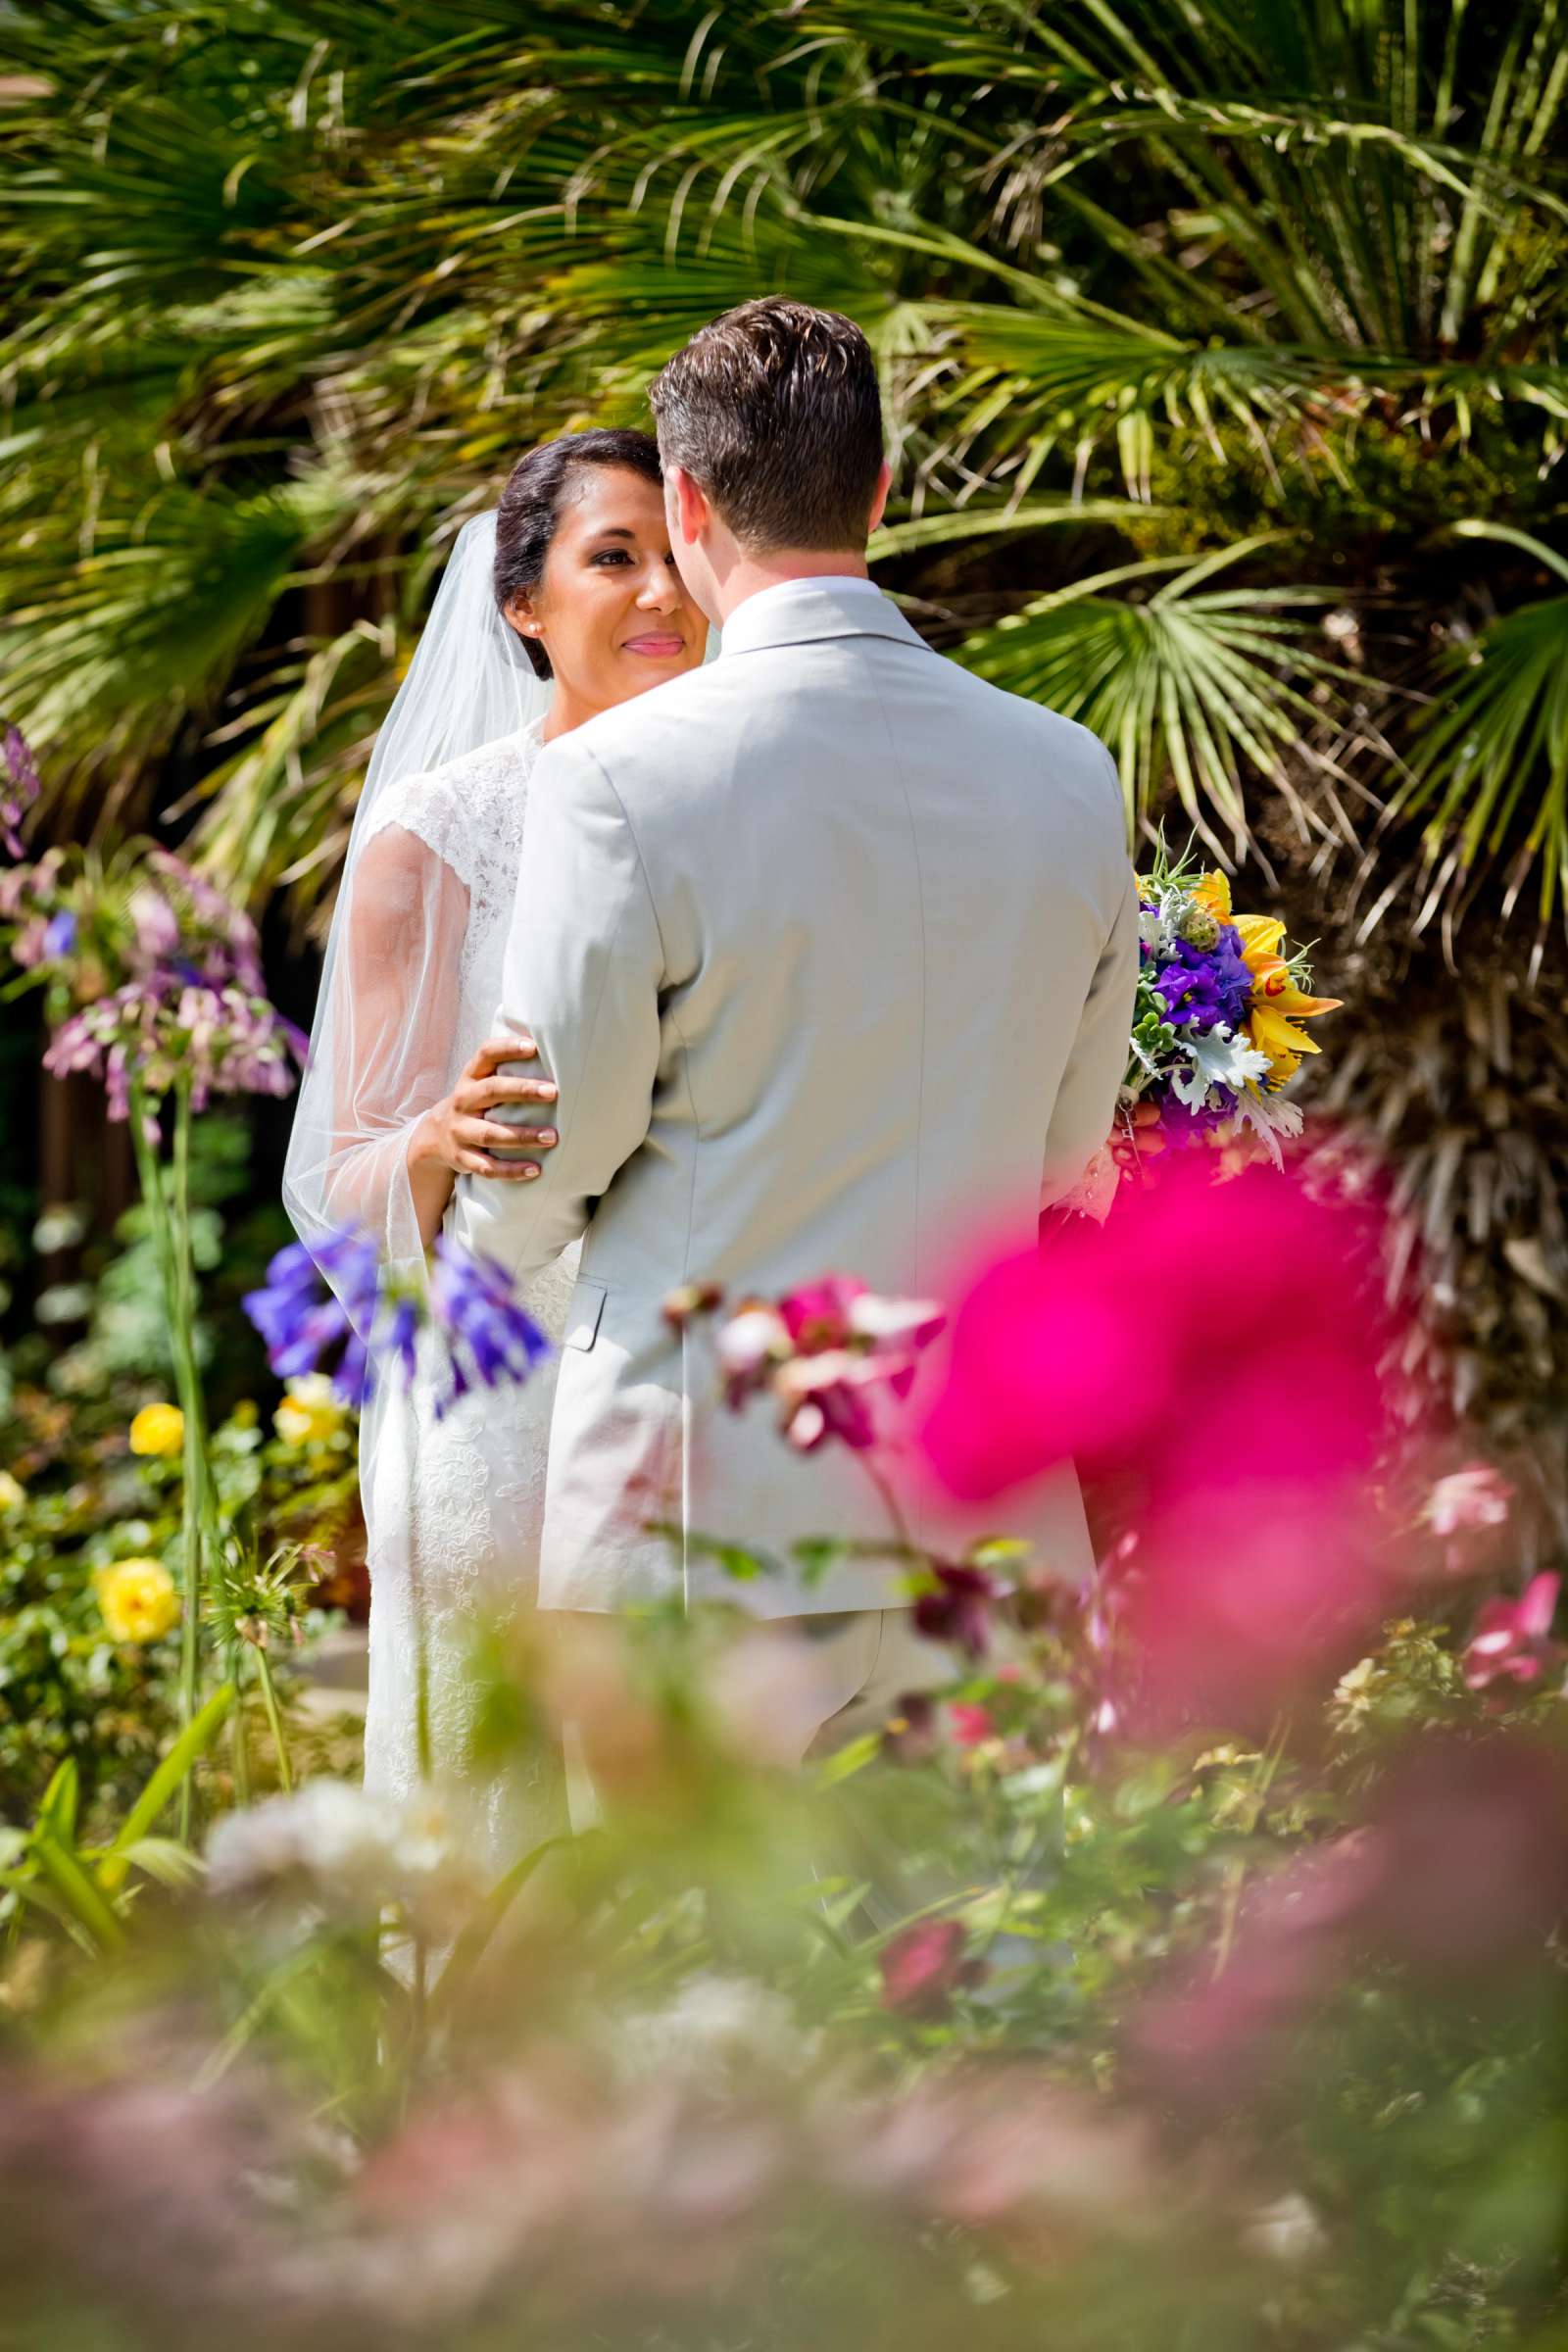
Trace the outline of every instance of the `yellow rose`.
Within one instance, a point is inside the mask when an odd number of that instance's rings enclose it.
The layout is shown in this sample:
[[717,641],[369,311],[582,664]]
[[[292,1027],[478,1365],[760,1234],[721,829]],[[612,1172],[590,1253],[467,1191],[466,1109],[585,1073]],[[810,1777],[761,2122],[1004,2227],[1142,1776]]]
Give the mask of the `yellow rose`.
[[25,1501],[25,1491],[20,1482],[9,1472],[0,1469],[0,1511],[14,1508]]
[[97,1572],[95,1580],[99,1608],[109,1634],[118,1642],[144,1643],[158,1640],[173,1627],[180,1616],[180,1601],[170,1574],[160,1561],[147,1556],[122,1560]]
[[333,1391],[328,1376],[311,1373],[288,1381],[287,1394],[273,1415],[273,1425],[278,1437],[286,1444],[299,1446],[327,1439],[343,1424],[346,1409]]
[[143,1406],[134,1417],[129,1428],[129,1445],[132,1452],[144,1456],[173,1455],[181,1450],[184,1435],[184,1416],[179,1407],[162,1401]]

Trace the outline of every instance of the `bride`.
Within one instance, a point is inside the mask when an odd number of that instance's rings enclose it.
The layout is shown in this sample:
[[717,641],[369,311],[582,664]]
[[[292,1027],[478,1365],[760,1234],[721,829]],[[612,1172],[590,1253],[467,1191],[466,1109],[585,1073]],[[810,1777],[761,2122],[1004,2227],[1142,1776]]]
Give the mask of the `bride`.
[[[424,635],[374,748],[351,837],[283,1186],[288,1212],[307,1246],[351,1221],[375,1234],[392,1268],[420,1273],[460,1172],[500,1182],[530,1182],[539,1167],[515,1149],[549,1150],[552,1090],[540,1080],[498,1073],[520,1059],[516,1038],[490,1040],[520,856],[528,779],[541,745],[703,661],[707,623],[686,595],[670,555],[656,441],[639,431],[593,430],[543,443],[515,466],[497,508],[461,532]],[[474,1390],[442,1415],[438,1365],[422,1361],[411,1391],[383,1378],[361,1417],[361,1472],[371,1588],[366,1784],[393,1797],[409,1795],[420,1774],[421,1678],[429,1754],[436,1776],[473,1804],[476,1832],[498,1869],[567,1824],[560,1757],[538,1753],[530,1789],[470,1760],[475,1726],[474,1617],[515,1619],[535,1598],[554,1359],[521,1389]],[[574,1278],[575,1248],[536,1279],[524,1301],[552,1338],[560,1338]],[[530,1105],[531,1127],[506,1126],[489,1115],[499,1103]]]

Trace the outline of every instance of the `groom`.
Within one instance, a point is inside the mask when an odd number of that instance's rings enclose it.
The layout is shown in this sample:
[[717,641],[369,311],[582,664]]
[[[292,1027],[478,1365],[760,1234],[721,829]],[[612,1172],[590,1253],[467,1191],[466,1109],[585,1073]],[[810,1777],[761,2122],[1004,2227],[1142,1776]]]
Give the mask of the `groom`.
[[[726,1598],[762,1617],[832,1616],[824,1715],[943,1678],[915,1649],[895,1565],[858,1558],[812,1585],[790,1572],[739,1585],[714,1564],[704,1538],[765,1549],[783,1561],[803,1537],[885,1538],[888,1523],[860,1464],[831,1446],[803,1458],[782,1439],[766,1403],[725,1413],[702,1328],[673,1329],[662,1301],[681,1283],[718,1283],[733,1301],[841,1272],[906,1297],[930,1291],[975,1233],[1022,1246],[1034,1237],[1041,1198],[1069,1187],[1108,1131],[1125,1057],[1138,955],[1135,896],[1113,761],[1084,728],[988,685],[932,652],[867,576],[865,549],[888,493],[875,365],[863,335],[847,318],[769,297],[744,305],[700,331],[653,383],[672,546],[687,588],[723,635],[718,661],[597,717],[547,748],[533,775],[500,1026],[529,1032],[560,1090],[559,1144],[530,1185],[461,1181],[452,1216],[456,1238],[523,1277],[586,1234],[553,1420],[539,1598],[550,1611],[612,1611],[669,1596]],[[1089,1564],[1081,1502],[1070,1477],[1008,1520],[1051,1566],[1075,1579]],[[916,1533],[952,1547],[981,1529],[926,1522]]]

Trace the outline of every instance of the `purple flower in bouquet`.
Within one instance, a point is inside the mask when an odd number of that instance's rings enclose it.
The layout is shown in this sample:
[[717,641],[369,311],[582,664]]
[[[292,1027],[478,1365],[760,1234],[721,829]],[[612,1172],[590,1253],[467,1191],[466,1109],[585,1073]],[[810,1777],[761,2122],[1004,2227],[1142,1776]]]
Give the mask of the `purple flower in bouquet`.
[[1179,938],[1153,978],[1153,988],[1165,1004],[1168,1023],[1177,1029],[1194,1026],[1207,1030],[1221,1024],[1236,1029],[1244,1022],[1251,1000],[1252,977],[1243,957],[1241,938],[1232,926],[1224,925],[1212,946],[1200,947]]
[[508,1273],[494,1261],[455,1250],[444,1238],[437,1243],[430,1288],[431,1313],[449,1348],[453,1382],[452,1393],[438,1409],[444,1411],[469,1389],[474,1379],[487,1388],[525,1380],[551,1348],[546,1336],[518,1301]]
[[37,801],[40,788],[38,773],[25,738],[15,724],[8,724],[0,741],[0,756],[3,760],[4,777],[0,784],[0,838],[12,859],[20,859],[25,854],[18,828],[28,808]]
[[278,1377],[289,1378],[318,1370],[334,1348],[343,1343],[343,1354],[331,1376],[334,1388],[350,1404],[362,1405],[369,1389],[373,1365],[372,1346],[380,1298],[380,1269],[375,1244],[354,1227],[344,1227],[311,1248],[294,1243],[276,1253],[269,1265],[265,1286],[243,1298],[245,1310],[267,1346],[270,1364]]

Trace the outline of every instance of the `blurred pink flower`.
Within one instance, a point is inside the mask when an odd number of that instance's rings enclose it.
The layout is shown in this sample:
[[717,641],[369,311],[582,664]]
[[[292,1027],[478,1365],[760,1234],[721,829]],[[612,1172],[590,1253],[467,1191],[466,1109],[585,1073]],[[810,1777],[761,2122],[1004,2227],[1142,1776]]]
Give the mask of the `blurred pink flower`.
[[924,1452],[939,1483],[963,1499],[989,1499],[1027,1485],[1069,1456],[1090,1472],[1143,1468],[1154,1488],[1170,1479],[1197,1492],[1228,1486],[1236,1464],[1316,1478],[1365,1471],[1375,1456],[1384,1419],[1377,1366],[1384,1322],[1365,1275],[1367,1229],[1360,1213],[1311,1199],[1293,1180],[1259,1168],[1217,1188],[1197,1156],[1150,1192],[1123,1196],[1104,1227],[1074,1219],[1044,1248],[992,1262],[957,1306],[944,1383],[924,1421]]
[[924,1459],[940,1487],[969,1502],[1019,1494],[1068,1456],[1087,1477],[1113,1479],[1130,1503],[1141,1542],[1116,1613],[1122,1645],[1137,1663],[1142,1706],[1117,1711],[1151,1729],[1182,1713],[1250,1721],[1280,1705],[1295,1683],[1323,1674],[1376,1618],[1383,1598],[1365,1495],[1387,1426],[1378,1367],[1388,1333],[1370,1271],[1366,1216],[1311,1199],[1293,1180],[1258,1168],[1219,1188],[1195,1164],[1145,1193],[1124,1193],[1103,1228],[1076,1219],[1042,1250],[1003,1258],[984,1270],[956,1308],[943,1385],[922,1427]]
[[1515,1489],[1490,1464],[1477,1461],[1439,1479],[1431,1489],[1421,1514],[1424,1525],[1441,1538],[1486,1530],[1504,1524],[1508,1519]]
[[796,1289],[779,1300],[779,1311],[794,1347],[806,1352],[846,1347],[852,1335],[850,1313],[854,1302],[866,1293],[866,1284],[851,1277],[829,1276]]
[[1539,1682],[1547,1667],[1558,1663],[1565,1654],[1563,1646],[1549,1638],[1561,1582],[1555,1573],[1537,1574],[1517,1600],[1496,1597],[1482,1605],[1463,1657],[1466,1686],[1479,1690],[1503,1678],[1526,1686]]
[[967,1931],[960,1921],[950,1919],[928,1919],[911,1924],[893,1936],[878,1955],[882,1981],[882,2005],[891,2012],[915,2019],[932,2020],[945,2015],[955,1991],[980,1982],[984,1963],[966,1956]]
[[[747,1299],[717,1327],[714,1344],[729,1408],[738,1411],[755,1396],[769,1392],[780,1406],[780,1425],[789,1442],[801,1451],[812,1451],[831,1439],[865,1453],[882,1442],[875,1411],[879,1399],[907,1397],[920,1354],[944,1325],[944,1311],[931,1301],[880,1297],[850,1277],[832,1276],[795,1290],[779,1301]],[[665,1316],[681,1328],[694,1312],[709,1311],[719,1303],[719,1295],[686,1288],[665,1299]]]
[[990,1710],[982,1705],[954,1701],[947,1708],[955,1743],[963,1746],[976,1746],[997,1736],[997,1726]]

